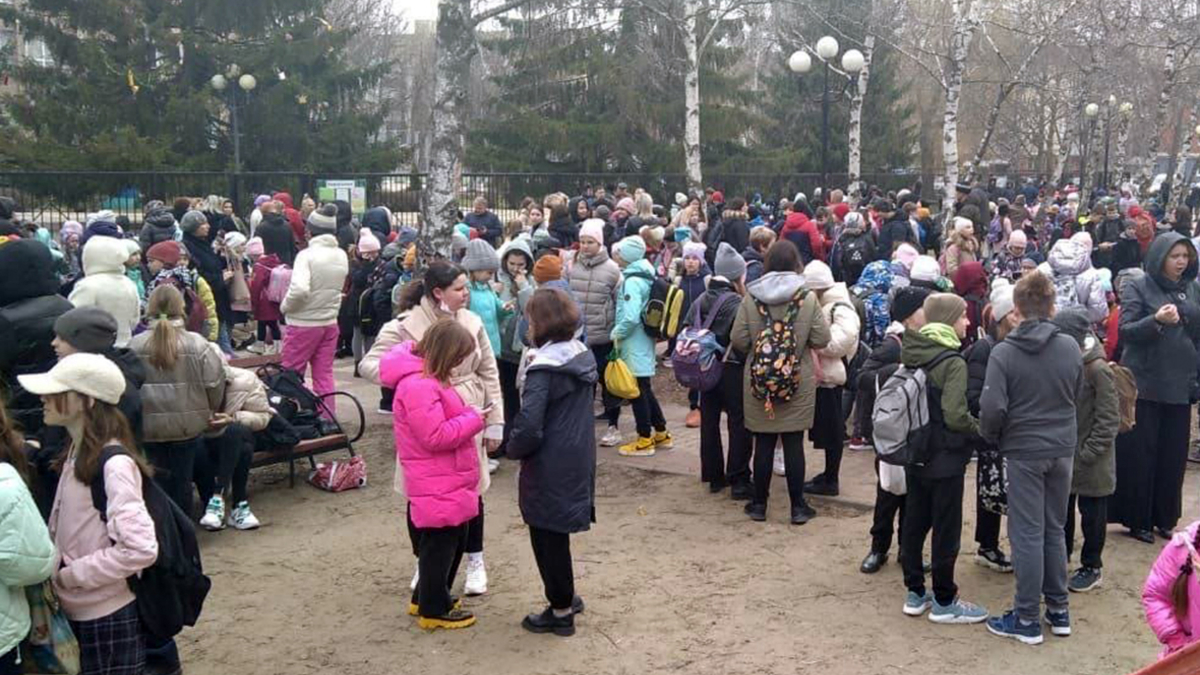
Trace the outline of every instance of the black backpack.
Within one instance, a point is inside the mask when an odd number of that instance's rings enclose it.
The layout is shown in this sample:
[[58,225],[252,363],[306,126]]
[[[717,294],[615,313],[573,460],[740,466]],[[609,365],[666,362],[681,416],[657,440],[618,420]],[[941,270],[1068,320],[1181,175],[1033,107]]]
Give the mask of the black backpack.
[[[141,574],[128,577],[126,582],[134,593],[142,625],[148,633],[162,640],[170,639],[179,633],[184,626],[194,626],[201,613],[204,601],[211,587],[211,580],[204,574],[195,529],[190,516],[174,503],[154,480],[143,476],[143,498],[154,524],[159,556],[152,565],[142,570]],[[120,445],[104,447],[99,460],[97,478],[90,485],[93,506],[98,511],[102,521],[107,521],[107,496],[104,477],[105,463],[114,456],[130,453]]]
[[844,237],[840,244],[840,252],[839,265],[843,280],[849,285],[853,285],[861,275],[866,265],[873,261],[875,257],[874,247],[869,234],[848,237]]
[[319,412],[324,408],[319,398],[305,386],[302,375],[296,371],[274,364],[269,364],[259,369],[258,374],[267,389],[268,401],[278,416],[292,428],[301,440],[314,439],[326,434],[327,428],[323,425]]

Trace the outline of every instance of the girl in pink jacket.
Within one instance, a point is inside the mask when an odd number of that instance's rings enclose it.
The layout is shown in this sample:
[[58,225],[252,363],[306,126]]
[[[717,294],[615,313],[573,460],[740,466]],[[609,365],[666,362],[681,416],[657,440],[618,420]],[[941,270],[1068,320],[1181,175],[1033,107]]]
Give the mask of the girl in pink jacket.
[[1143,590],[1142,599],[1149,625],[1165,648],[1159,656],[1164,657],[1182,649],[1199,638],[1195,631],[1200,630],[1200,582],[1197,578],[1196,569],[1200,562],[1200,554],[1196,553],[1200,545],[1200,520],[1181,531],[1177,531],[1161,552],[1147,579]]
[[483,430],[485,412],[466,405],[450,383],[452,370],[476,351],[476,342],[468,330],[453,320],[441,320],[426,331],[420,342],[405,342],[392,349],[380,362],[380,378],[384,386],[395,390],[393,411],[398,463],[408,501],[409,529],[418,558],[419,582],[413,594],[408,613],[419,616],[418,625],[423,628],[464,628],[474,624],[475,616],[461,608],[448,592],[466,547],[468,522],[479,513],[479,463],[473,437]]

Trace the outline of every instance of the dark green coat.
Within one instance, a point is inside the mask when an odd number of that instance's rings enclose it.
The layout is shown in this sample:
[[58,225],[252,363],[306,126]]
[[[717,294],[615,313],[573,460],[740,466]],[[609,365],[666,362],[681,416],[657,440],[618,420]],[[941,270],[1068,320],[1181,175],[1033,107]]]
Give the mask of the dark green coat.
[[1072,493],[1087,497],[1106,497],[1115,492],[1115,442],[1120,422],[1119,401],[1112,372],[1105,360],[1103,347],[1094,336],[1088,336],[1084,356],[1084,381],[1076,399],[1078,442],[1075,454]]

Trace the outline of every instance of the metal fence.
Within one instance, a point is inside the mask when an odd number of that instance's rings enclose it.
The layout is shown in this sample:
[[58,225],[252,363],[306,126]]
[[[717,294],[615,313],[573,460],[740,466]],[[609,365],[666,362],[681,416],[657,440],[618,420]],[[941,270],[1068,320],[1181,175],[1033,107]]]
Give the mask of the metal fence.
[[[87,213],[108,209],[138,225],[146,202],[160,199],[169,206],[177,198],[216,195],[233,200],[237,214],[249,213],[256,195],[282,191],[291,194],[297,206],[305,193],[317,198],[319,181],[342,180],[362,181],[366,206],[388,206],[403,225],[417,225],[426,174],[385,173],[321,174],[298,172],[116,172],[31,171],[27,172],[0,172],[0,195],[15,199],[20,217],[56,229],[65,219],[84,220]],[[658,203],[669,204],[677,193],[686,192],[686,177],[682,174],[463,173],[458,197],[461,208],[469,210],[472,199],[482,196],[502,215],[514,212],[527,195],[539,200],[546,194],[561,191],[575,196],[587,185],[613,190],[621,183],[649,191]],[[706,176],[706,184],[724,192],[725,197],[761,195],[765,198],[790,196],[800,191],[811,195],[822,179],[821,174],[732,174]],[[864,175],[864,182],[889,190],[910,186],[920,177],[919,173],[894,173]],[[846,174],[829,174],[829,185],[845,185],[848,181]]]

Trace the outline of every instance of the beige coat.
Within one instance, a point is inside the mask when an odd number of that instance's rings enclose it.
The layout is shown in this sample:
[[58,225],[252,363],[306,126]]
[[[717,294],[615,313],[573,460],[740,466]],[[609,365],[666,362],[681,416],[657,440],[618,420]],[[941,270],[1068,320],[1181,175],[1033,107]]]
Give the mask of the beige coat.
[[831,388],[845,385],[847,377],[845,362],[854,358],[858,348],[861,325],[859,315],[850,298],[849,293],[844,283],[838,283],[823,292],[820,299],[822,313],[830,329],[830,339],[827,346],[817,351],[821,366],[822,379],[818,386]]
[[153,367],[148,359],[153,328],[134,337],[129,348],[141,357],[146,367],[146,380],[141,389],[143,405],[143,437],[146,442],[166,442],[187,440],[199,437],[208,429],[208,424],[214,411],[220,410],[226,384],[223,361],[216,348],[201,336],[184,330],[182,320],[174,320],[179,345],[178,357],[172,371],[162,371]]
[[232,367],[227,365],[225,369],[226,375],[226,386],[224,402],[220,411],[232,416],[235,422],[254,432],[262,431],[267,427],[274,412],[269,403],[267,390],[264,384],[253,371]]

